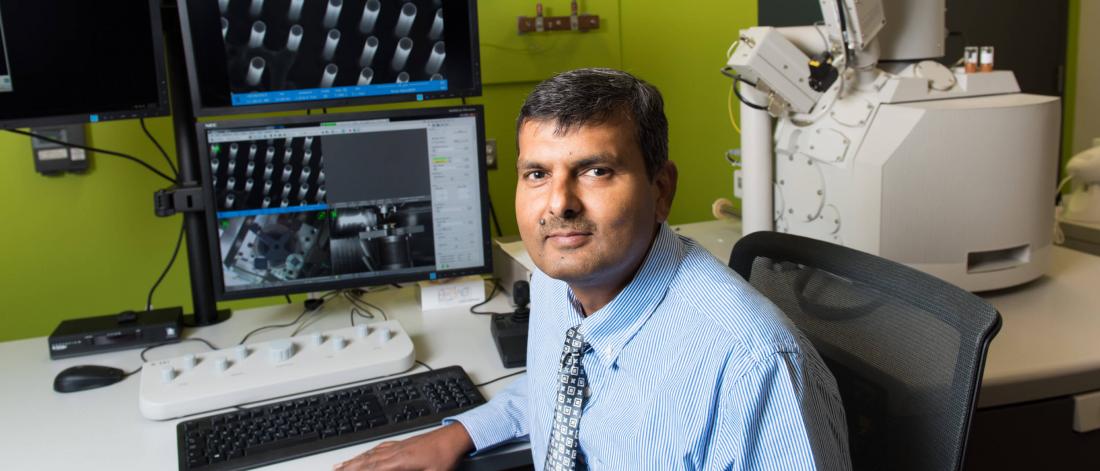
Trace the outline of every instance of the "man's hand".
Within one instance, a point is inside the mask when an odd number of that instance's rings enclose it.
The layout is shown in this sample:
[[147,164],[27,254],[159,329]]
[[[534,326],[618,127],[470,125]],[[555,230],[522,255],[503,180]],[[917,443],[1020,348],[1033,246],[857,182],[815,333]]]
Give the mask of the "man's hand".
[[455,468],[460,458],[474,448],[473,442],[464,427],[459,423],[454,423],[434,431],[397,442],[385,442],[354,458],[334,466],[335,471],[383,470],[387,471],[408,470],[451,470]]

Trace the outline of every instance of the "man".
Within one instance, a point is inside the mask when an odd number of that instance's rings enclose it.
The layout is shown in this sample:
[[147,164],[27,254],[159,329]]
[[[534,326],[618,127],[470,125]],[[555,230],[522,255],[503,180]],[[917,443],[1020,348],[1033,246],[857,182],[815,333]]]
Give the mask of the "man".
[[850,469],[845,422],[835,381],[814,350],[771,303],[693,241],[679,237],[665,224],[677,185],[677,168],[668,158],[667,124],[658,90],[626,73],[607,69],[583,69],[560,74],[538,85],[523,105],[517,124],[518,145],[516,213],[523,242],[539,270],[533,277],[528,372],[483,406],[448,420],[442,429],[400,442],[385,443],[337,468],[344,469],[451,469],[465,453],[485,450],[512,438],[529,436],[536,469],[670,470],[675,469]]

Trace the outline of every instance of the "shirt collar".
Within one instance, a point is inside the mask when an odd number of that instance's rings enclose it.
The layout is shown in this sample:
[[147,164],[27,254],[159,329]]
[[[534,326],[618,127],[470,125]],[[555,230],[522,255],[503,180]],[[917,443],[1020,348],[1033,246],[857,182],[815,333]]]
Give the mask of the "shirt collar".
[[[647,321],[663,299],[672,280],[678,270],[683,257],[684,245],[667,224],[663,223],[660,227],[645,260],[632,280],[609,304],[580,321],[580,331],[586,341],[596,353],[596,357],[607,367],[612,366],[622,350]],[[574,311],[569,317],[580,316],[579,304],[573,295],[572,289],[567,289],[568,299]]]

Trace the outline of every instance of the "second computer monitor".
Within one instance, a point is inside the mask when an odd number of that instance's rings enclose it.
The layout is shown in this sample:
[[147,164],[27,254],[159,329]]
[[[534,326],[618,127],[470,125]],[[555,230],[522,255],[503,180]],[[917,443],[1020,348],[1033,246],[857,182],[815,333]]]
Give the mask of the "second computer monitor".
[[0,129],[92,123],[101,121],[161,116],[169,114],[169,90],[164,71],[163,33],[159,0],[115,0],[100,2],[69,0],[0,0]]
[[475,0],[179,0],[195,111],[197,116],[325,107],[478,95],[481,91]]
[[208,204],[215,287],[221,300],[438,278],[491,272],[483,114],[479,106],[458,107],[272,118],[204,123],[199,125],[204,184]]

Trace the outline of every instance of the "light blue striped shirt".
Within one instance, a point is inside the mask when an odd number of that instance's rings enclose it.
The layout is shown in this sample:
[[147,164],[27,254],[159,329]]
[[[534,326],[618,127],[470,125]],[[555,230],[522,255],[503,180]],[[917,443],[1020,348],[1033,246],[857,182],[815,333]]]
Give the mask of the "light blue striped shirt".
[[718,469],[753,470],[850,470],[845,419],[834,379],[814,349],[777,308],[740,277],[690,239],[678,236],[664,224],[637,275],[609,304],[585,319],[567,284],[537,272],[532,281],[532,308],[527,358],[528,372],[484,405],[453,418],[465,426],[479,452],[513,438],[529,436],[535,468],[542,470],[554,411],[561,348],[567,328],[577,325],[591,347],[582,358],[591,389],[580,420],[580,448],[592,470],[629,470]]

